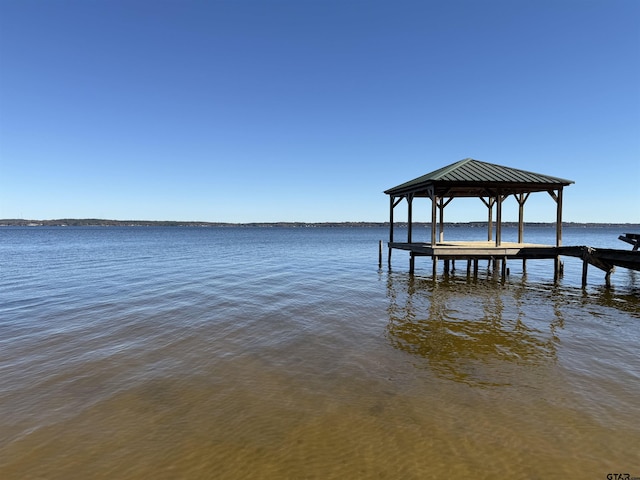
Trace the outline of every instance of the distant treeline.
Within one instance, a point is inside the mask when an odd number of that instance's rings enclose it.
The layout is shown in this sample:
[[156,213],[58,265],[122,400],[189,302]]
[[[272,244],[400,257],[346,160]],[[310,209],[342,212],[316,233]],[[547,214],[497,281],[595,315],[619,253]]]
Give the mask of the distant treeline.
[[[119,227],[127,226],[144,227],[290,227],[308,228],[319,227],[361,227],[365,228],[382,227],[389,227],[389,222],[263,222],[241,223],[213,222],[185,221],[156,221],[134,220],[84,219],[28,220],[24,219],[0,219],[0,226],[86,226]],[[640,224],[626,223],[591,223],[563,222],[563,226],[572,227],[598,228],[611,227],[630,228],[628,227],[639,228]],[[486,228],[486,221],[472,222],[445,222],[446,227],[471,227]],[[525,226],[553,227],[555,223],[541,222],[526,222]],[[412,227],[431,227],[430,222],[414,222]],[[407,226],[407,222],[395,222],[394,227],[402,228]],[[503,222],[503,226],[510,227],[516,227],[518,222]]]

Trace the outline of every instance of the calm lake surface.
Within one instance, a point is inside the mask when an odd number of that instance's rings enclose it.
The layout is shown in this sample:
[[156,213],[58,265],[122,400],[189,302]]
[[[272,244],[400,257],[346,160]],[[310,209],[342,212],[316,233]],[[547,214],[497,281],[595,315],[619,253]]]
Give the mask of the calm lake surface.
[[[389,237],[385,228],[90,228],[0,227],[0,479],[152,479],[535,478],[607,478],[608,473],[640,473],[640,273],[617,268],[610,289],[604,288],[604,273],[591,266],[587,289],[581,289],[581,261],[565,258],[565,276],[554,285],[552,261],[528,261],[525,276],[520,262],[509,262],[510,274],[504,284],[482,262],[478,279],[466,278],[466,264],[451,274],[432,279],[430,259],[417,259],[415,275],[409,276],[407,252],[394,252],[392,270],[378,267],[378,241]],[[626,249],[631,247],[617,239],[620,229],[565,228],[562,243]],[[484,240],[485,230],[458,227],[446,232],[446,239]],[[554,244],[554,228],[527,228],[527,242]],[[504,229],[503,239],[510,240],[516,230]]]

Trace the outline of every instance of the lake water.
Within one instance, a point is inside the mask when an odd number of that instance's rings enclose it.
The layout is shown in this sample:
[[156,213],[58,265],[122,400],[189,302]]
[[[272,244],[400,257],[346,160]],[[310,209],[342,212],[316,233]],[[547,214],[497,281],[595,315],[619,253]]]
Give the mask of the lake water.
[[[0,479],[256,479],[435,478],[606,478],[609,473],[640,475],[640,272],[617,269],[607,290],[603,273],[591,266],[587,289],[581,289],[581,261],[565,258],[565,275],[554,285],[552,261],[529,261],[524,276],[520,262],[509,262],[510,275],[503,284],[482,261],[478,279],[466,278],[466,268],[432,279],[430,259],[417,259],[415,275],[409,275],[407,252],[394,252],[392,269],[378,267],[378,241],[388,238],[387,230],[375,228],[26,228],[0,227]],[[565,228],[562,243],[630,249],[617,239],[620,229]],[[530,228],[525,235],[527,242],[554,243],[554,228]],[[447,239],[483,239],[484,231],[459,227],[447,232]],[[516,233],[506,228],[504,239]]]

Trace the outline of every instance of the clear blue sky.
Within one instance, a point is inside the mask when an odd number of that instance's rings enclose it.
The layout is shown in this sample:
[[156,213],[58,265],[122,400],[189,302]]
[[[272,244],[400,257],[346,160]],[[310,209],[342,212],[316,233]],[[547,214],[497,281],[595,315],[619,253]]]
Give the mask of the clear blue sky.
[[[0,218],[91,218],[244,222],[263,221],[387,221],[388,199],[383,190],[466,157],[574,180],[575,184],[565,189],[564,219],[568,221],[640,222],[640,0],[418,0],[228,0],[224,1],[106,0],[0,0]],[[479,199],[455,200],[446,208],[447,221],[484,220],[487,214]],[[531,196],[525,209],[527,221],[555,221],[555,203],[547,194]],[[430,204],[416,204],[414,219],[430,219]],[[516,200],[508,199],[503,218],[516,220]]]

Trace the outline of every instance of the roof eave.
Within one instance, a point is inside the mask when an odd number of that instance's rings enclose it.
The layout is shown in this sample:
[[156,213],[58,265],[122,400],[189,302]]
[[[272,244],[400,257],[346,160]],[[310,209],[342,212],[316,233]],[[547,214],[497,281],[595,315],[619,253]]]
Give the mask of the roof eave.
[[[484,183],[471,182],[435,181],[431,180],[421,184],[407,186],[399,185],[383,192],[388,195],[401,196],[412,193],[416,194],[421,192],[425,193],[430,189],[462,189],[471,191],[476,190],[480,195],[483,191],[490,190],[498,190],[516,191],[510,193],[520,193],[544,191],[551,190],[570,185],[575,183],[574,181],[562,179],[558,179],[558,182],[542,182],[538,183],[524,182],[482,182]],[[474,196],[470,192],[470,196]]]

